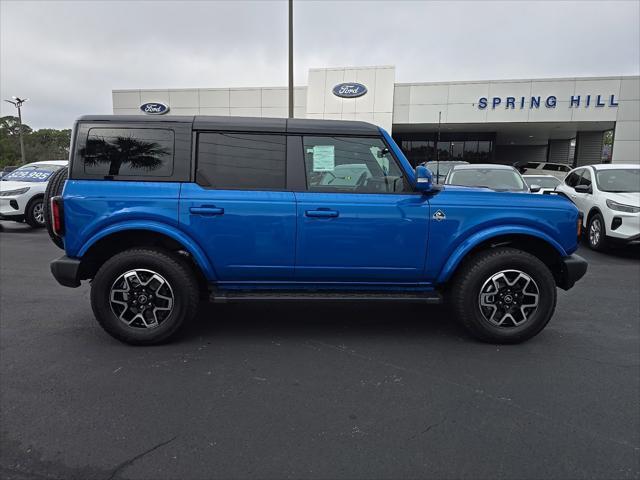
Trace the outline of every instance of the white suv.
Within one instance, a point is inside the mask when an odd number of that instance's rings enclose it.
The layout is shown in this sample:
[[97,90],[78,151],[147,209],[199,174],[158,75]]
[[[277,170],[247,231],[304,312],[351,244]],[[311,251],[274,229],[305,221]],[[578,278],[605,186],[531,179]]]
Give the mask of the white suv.
[[552,175],[562,181],[571,169],[569,165],[560,163],[540,162],[527,162],[529,163],[513,165],[524,175]]
[[56,171],[68,165],[68,161],[44,161],[27,164],[10,172],[0,179],[0,219],[20,222],[24,221],[34,228],[45,226],[43,200],[46,187],[50,176]]
[[584,216],[583,225],[586,229],[586,236],[590,247],[595,250],[602,250],[607,243],[623,243],[640,242],[640,165],[634,164],[601,164],[576,168],[569,173],[562,184],[556,187],[556,191],[571,199]]

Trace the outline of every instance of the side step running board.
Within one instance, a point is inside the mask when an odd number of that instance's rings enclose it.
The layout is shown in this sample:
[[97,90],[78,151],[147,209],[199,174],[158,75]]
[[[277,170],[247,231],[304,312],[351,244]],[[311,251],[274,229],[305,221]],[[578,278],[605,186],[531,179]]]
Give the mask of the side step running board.
[[397,292],[373,292],[369,293],[357,292],[337,292],[333,291],[327,292],[317,291],[313,292],[277,291],[213,291],[210,295],[210,301],[217,303],[224,303],[252,301],[305,301],[356,302],[360,301],[365,302],[374,301],[393,302],[397,301],[436,304],[442,303],[442,295],[437,292],[413,292],[409,293]]

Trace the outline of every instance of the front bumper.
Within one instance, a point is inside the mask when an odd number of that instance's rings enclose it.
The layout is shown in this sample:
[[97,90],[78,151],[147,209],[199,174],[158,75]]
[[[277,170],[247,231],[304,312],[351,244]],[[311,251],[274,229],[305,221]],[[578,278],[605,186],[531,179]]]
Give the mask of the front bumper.
[[580,280],[586,273],[588,265],[587,261],[583,258],[576,254],[574,254],[562,259],[562,263],[559,276],[557,280],[557,285],[564,290],[568,290],[572,288],[578,280]]
[[0,197],[0,217],[4,217],[9,219],[12,217],[23,216],[25,212],[25,208],[31,197],[28,193],[26,193],[21,195],[7,196]]
[[81,262],[77,259],[68,257],[66,255],[52,261],[50,265],[51,271],[54,277],[61,285],[74,288],[80,286],[80,268]]

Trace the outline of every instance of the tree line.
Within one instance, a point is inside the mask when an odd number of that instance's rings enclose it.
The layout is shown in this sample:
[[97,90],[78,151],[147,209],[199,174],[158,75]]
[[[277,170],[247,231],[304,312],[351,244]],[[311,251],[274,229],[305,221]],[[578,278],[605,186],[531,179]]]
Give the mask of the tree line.
[[[23,122],[22,129],[25,152],[25,159],[27,163],[46,160],[63,160],[68,159],[71,135],[71,129],[58,130],[54,129],[46,129],[34,130]],[[13,116],[0,117],[0,168],[11,165],[21,165],[21,155],[19,137],[20,128],[18,118]]]

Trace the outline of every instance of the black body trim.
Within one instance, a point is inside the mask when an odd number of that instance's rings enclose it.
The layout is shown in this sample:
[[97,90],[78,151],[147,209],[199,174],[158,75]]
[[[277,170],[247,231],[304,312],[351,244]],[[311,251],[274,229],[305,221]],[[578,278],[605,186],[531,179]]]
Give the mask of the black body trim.
[[50,268],[54,277],[61,285],[74,288],[80,286],[80,269],[81,261],[78,259],[67,257],[66,255],[50,262]]
[[557,285],[564,290],[568,290],[572,288],[578,280],[580,280],[585,274],[589,265],[586,260],[577,254],[574,254],[562,259],[562,265],[559,279]]
[[210,295],[210,301],[214,303],[242,302],[255,301],[263,302],[268,301],[323,301],[336,302],[379,301],[388,302],[392,301],[425,303],[430,304],[441,304],[443,300],[442,295],[438,292],[400,292],[334,291],[280,291],[276,290],[254,291],[220,291],[214,290]]
[[162,123],[187,124],[192,123],[192,130],[240,131],[247,132],[281,133],[315,135],[364,135],[380,137],[381,135],[378,127],[370,123],[359,121],[300,119],[244,117],[212,116],[137,115],[87,115],[79,118],[77,122],[82,123],[137,124],[144,123],[155,124]]

